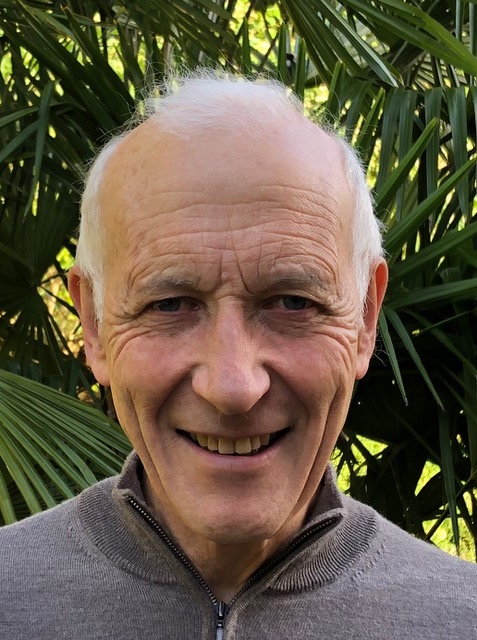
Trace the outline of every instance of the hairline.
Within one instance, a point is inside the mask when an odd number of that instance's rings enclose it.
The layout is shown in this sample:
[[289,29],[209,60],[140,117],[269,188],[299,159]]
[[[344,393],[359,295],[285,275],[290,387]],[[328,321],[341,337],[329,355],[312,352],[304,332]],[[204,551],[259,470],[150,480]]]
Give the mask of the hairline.
[[[217,90],[226,83],[226,91],[233,83],[235,90],[239,83],[236,77],[218,77],[202,71],[183,78],[172,78],[165,89],[166,98],[156,99],[157,88],[153,89],[145,102],[145,112],[142,118],[134,117],[121,134],[112,137],[100,151],[87,173],[81,206],[80,232],[77,249],[77,263],[83,276],[89,279],[93,291],[96,319],[101,323],[104,306],[104,226],[101,220],[101,188],[105,172],[110,159],[116,152],[124,139],[141,124],[148,122],[155,123],[161,131],[190,137],[190,118],[181,123],[184,113],[178,115],[173,108],[174,102],[187,112],[191,105],[187,103],[187,96],[179,102],[173,88],[175,82],[179,82],[179,93],[192,84],[201,84],[201,90]],[[361,306],[364,311],[371,267],[374,261],[383,255],[381,243],[380,224],[374,216],[372,200],[358,156],[348,142],[329,127],[311,120],[303,115],[298,99],[292,94],[287,94],[285,87],[274,81],[243,81],[247,90],[251,84],[256,88],[262,87],[277,101],[273,106],[277,117],[285,118],[291,110],[329,136],[344,155],[347,181],[354,200],[352,219],[353,267]],[[217,134],[217,124],[212,113],[201,113],[198,107],[199,115],[192,113],[203,134],[210,126]],[[245,120],[248,116],[255,123],[265,120],[252,102],[247,103],[244,97],[245,107]],[[371,234],[371,248],[365,247],[361,229],[362,224]],[[225,130],[231,126],[223,121],[219,125]],[[194,96],[188,95],[193,100]]]

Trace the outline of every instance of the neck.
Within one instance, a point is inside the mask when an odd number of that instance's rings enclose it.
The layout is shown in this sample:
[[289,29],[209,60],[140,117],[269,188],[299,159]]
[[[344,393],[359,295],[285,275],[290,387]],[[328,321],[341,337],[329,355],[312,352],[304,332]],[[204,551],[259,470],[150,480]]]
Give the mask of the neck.
[[302,508],[294,512],[284,525],[274,534],[270,537],[263,539],[252,538],[242,542],[235,541],[231,543],[213,540],[202,536],[197,532],[189,529],[168,510],[163,509],[155,498],[146,475],[145,487],[146,499],[153,510],[154,516],[171,535],[185,553],[219,601],[229,602],[258,568],[279,551],[287,546],[300,530],[306,515],[306,508]]
[[240,544],[223,544],[208,540],[200,540],[192,533],[190,537],[174,533],[174,537],[203,578],[219,601],[229,602],[240,590],[250,577],[269,559],[288,545],[290,540],[294,538],[298,530],[294,531],[291,535],[287,526],[287,532],[280,532],[271,539]]
[[189,549],[189,557],[211,589],[215,596],[220,601],[229,602],[251,576],[274,552],[266,541],[254,544],[227,545],[210,542],[200,548]]

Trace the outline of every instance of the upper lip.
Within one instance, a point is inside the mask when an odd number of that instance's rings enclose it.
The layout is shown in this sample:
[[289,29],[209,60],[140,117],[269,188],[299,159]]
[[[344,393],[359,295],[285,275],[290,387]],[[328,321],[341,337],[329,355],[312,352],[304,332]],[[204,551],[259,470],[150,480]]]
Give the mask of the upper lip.
[[195,430],[177,429],[177,431],[189,435],[200,435],[205,437],[220,438],[225,438],[233,440],[237,440],[241,438],[249,438],[251,439],[257,437],[271,436],[279,433],[289,428],[288,426],[283,428],[270,431],[265,431],[261,433],[237,433],[231,428],[229,432],[225,433],[209,433],[199,430]]

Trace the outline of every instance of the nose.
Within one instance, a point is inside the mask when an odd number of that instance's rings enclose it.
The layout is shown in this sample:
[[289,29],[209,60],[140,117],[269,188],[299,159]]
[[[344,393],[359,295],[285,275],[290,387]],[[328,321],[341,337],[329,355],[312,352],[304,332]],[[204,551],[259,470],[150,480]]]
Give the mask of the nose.
[[270,377],[260,358],[258,344],[246,327],[245,320],[238,311],[221,315],[210,329],[201,347],[201,361],[192,373],[192,390],[212,405],[224,415],[237,415],[250,411],[270,387]]

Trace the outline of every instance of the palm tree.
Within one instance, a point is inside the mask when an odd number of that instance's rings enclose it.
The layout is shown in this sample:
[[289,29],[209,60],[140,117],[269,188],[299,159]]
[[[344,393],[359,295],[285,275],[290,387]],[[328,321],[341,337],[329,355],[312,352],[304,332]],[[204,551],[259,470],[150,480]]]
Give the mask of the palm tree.
[[428,537],[449,517],[457,544],[462,532],[477,545],[477,446],[475,297],[477,292],[476,211],[476,165],[477,45],[475,4],[440,0],[283,0],[278,2],[223,0],[153,0],[113,5],[105,0],[48,2],[0,0],[0,101],[0,387],[0,522],[8,522],[55,503],[118,468],[128,445],[104,413],[104,391],[96,388],[79,350],[81,338],[64,284],[64,274],[73,257],[83,168],[103,141],[126,122],[147,86],[162,79],[168,69],[209,65],[251,75],[261,72],[281,79],[303,98],[308,109],[345,133],[360,151],[375,195],[377,213],[385,224],[391,282],[380,322],[381,345],[367,378],[357,387],[347,425],[338,445],[335,461],[351,492],[419,536]]

